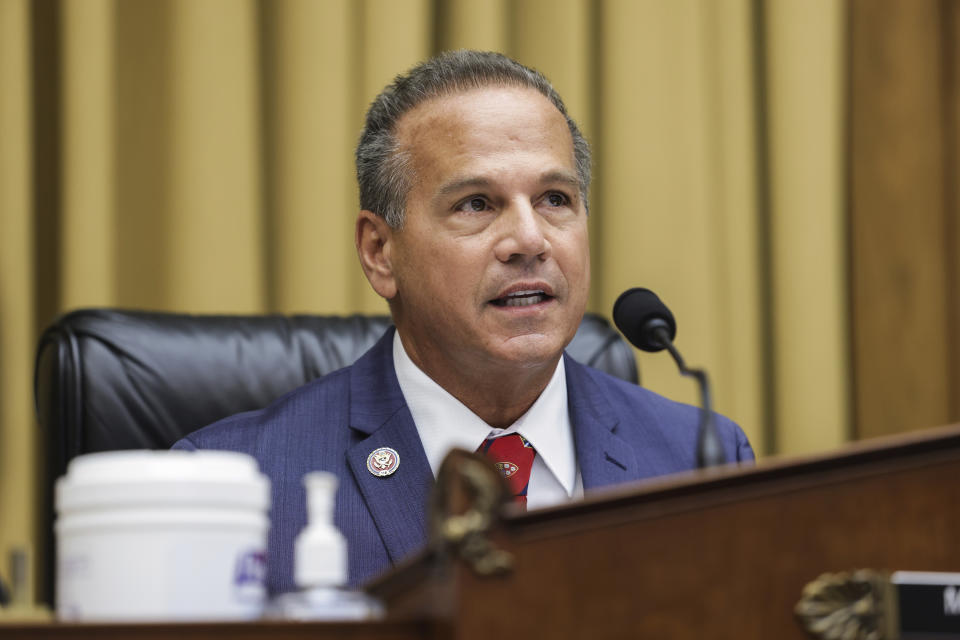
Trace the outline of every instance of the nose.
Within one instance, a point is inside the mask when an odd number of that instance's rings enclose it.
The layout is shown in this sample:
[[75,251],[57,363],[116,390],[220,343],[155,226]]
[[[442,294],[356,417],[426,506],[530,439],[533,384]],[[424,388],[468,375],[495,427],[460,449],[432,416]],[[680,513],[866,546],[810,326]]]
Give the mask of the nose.
[[546,259],[549,255],[551,247],[543,226],[545,222],[530,203],[525,202],[508,207],[503,210],[497,222],[500,226],[499,235],[495,249],[496,257],[502,262],[522,261],[531,258]]

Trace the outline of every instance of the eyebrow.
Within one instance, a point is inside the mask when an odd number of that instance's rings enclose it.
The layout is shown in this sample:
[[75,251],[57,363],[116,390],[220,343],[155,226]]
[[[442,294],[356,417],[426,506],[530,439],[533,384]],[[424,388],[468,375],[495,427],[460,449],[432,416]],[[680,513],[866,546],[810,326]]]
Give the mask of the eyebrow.
[[540,181],[542,183],[562,183],[579,190],[580,186],[580,182],[577,176],[570,172],[566,171],[552,171],[546,173],[541,176]]
[[[492,181],[486,178],[480,177],[469,177],[455,180],[444,185],[439,189],[437,195],[443,197],[456,193],[468,188],[488,188],[492,185]],[[565,171],[550,171],[540,175],[539,181],[541,184],[556,183],[562,183],[574,189],[580,190],[580,183],[577,177],[572,173]]]
[[467,188],[487,188],[491,185],[491,181],[485,178],[477,177],[470,177],[455,180],[444,185],[438,190],[437,195],[441,197],[447,196],[461,191]]

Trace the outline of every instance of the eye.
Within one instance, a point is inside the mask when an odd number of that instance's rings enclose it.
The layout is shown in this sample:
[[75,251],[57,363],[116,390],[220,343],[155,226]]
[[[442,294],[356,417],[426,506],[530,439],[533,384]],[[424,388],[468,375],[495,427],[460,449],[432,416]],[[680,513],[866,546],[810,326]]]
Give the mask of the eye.
[[565,195],[561,193],[557,192],[552,192],[546,195],[546,202],[551,206],[556,207],[560,207],[565,206],[570,204],[570,199]]
[[488,201],[484,198],[479,196],[475,196],[462,201],[456,208],[457,210],[467,212],[480,212],[485,211],[488,207]]

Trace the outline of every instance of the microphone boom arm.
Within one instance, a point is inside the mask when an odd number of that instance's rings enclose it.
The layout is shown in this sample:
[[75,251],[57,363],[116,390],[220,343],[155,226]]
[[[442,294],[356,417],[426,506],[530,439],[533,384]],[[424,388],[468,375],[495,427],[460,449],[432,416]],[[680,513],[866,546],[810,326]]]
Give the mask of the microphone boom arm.
[[725,464],[726,460],[722,445],[716,429],[708,376],[705,370],[701,368],[692,369],[687,367],[683,358],[673,344],[667,323],[657,318],[649,322],[657,325],[650,327],[651,332],[661,346],[667,350],[675,361],[682,375],[696,379],[699,388],[701,401],[700,406],[700,422],[698,434],[697,459],[698,467],[703,468]]

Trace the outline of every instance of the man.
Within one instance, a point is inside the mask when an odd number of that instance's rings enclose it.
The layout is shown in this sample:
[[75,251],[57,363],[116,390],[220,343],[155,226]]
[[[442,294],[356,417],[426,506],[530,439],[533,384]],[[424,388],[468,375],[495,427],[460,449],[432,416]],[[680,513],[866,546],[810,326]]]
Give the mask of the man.
[[[273,512],[268,554],[268,587],[273,591],[292,589],[292,540],[306,522],[301,476],[314,468],[332,471],[341,478],[334,521],[348,538],[351,582],[362,582],[424,545],[426,533],[424,507],[442,457],[454,446],[476,451],[515,442],[532,463],[504,463],[507,476],[526,465],[530,480],[517,489],[531,508],[559,502],[591,489],[693,468],[698,411],[583,366],[562,355],[584,313],[590,281],[586,198],[590,179],[589,149],[558,96],[543,76],[499,54],[462,51],[440,55],[396,79],[372,104],[356,154],[361,207],[356,226],[356,244],[362,268],[375,291],[388,300],[396,328],[352,366],[304,386],[262,410],[229,418],[186,437],[176,447],[240,450],[255,456],[273,483]],[[728,460],[753,459],[743,432],[727,419],[717,419]]]

